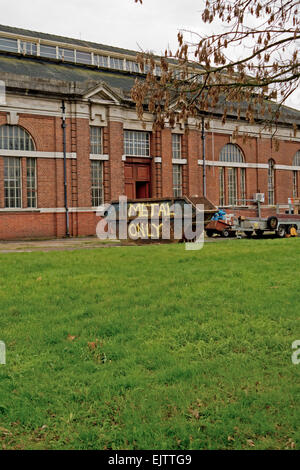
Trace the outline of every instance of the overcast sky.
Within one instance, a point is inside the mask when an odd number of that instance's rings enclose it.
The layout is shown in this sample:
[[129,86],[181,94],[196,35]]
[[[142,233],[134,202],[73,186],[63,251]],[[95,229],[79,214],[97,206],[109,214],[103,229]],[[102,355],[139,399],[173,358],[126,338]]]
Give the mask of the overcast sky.
[[[135,50],[150,50],[158,54],[164,52],[165,48],[169,46],[175,51],[177,43],[177,33],[179,29],[204,32],[207,27],[211,33],[212,26],[204,25],[201,20],[201,10],[204,4],[204,0],[143,0],[143,5],[137,4],[132,0],[0,0],[1,24],[19,27],[47,33],[51,33]],[[289,105],[300,109],[300,90],[288,101]]]

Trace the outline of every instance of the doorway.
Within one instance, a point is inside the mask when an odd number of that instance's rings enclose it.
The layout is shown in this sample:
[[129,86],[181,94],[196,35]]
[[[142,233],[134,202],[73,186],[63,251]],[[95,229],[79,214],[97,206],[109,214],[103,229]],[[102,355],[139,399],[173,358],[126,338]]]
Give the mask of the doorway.
[[135,199],[150,198],[150,177],[151,173],[150,168],[150,162],[145,163],[135,162],[137,163],[126,162],[124,167],[125,179],[125,193],[128,199]]
[[149,183],[147,182],[143,182],[137,181],[136,184],[136,199],[149,198]]

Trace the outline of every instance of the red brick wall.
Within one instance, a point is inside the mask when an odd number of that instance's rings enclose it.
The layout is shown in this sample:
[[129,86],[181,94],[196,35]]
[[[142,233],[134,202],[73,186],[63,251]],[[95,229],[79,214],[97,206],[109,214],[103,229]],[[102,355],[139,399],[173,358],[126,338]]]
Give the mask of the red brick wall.
[[[75,118],[67,119],[66,138],[68,153],[77,152],[77,159],[67,159],[68,201],[70,207],[91,208],[91,177],[89,125],[89,120]],[[9,212],[1,210],[0,215],[0,239],[65,236],[65,213]],[[109,154],[109,161],[104,161],[104,193],[106,203],[124,193],[123,124],[119,122],[110,122],[103,130],[103,153]],[[161,157],[162,163],[151,162],[151,197],[165,197],[173,195],[172,166],[172,143],[171,130],[167,128],[151,134],[151,157]],[[63,158],[37,158],[37,171],[38,208],[64,208],[64,191]],[[19,114],[19,122],[33,137],[37,151],[63,152],[63,136],[60,117]],[[258,139],[254,137],[245,140],[238,138],[236,144],[240,146],[247,163],[267,163],[271,157],[277,165],[292,165],[294,155],[300,146],[297,142],[281,141],[279,150],[275,150],[269,139]],[[187,164],[183,166],[183,193],[193,196],[202,194],[202,167],[198,165],[198,159],[202,159],[201,131],[190,130],[182,136],[182,158],[187,158]],[[94,212],[83,211],[78,213],[70,212],[70,235],[95,235],[97,219]],[[265,193],[267,203],[268,183],[268,169],[246,168],[246,197],[250,200],[255,192]],[[276,170],[275,175],[276,190],[275,195],[277,203],[287,203],[288,197],[292,197],[292,171]],[[226,134],[207,132],[206,137],[206,159],[218,161],[221,148],[230,141],[230,136]],[[217,205],[219,201],[219,167],[207,166],[207,197]],[[4,208],[3,178],[4,176],[3,161],[0,150],[0,208]],[[23,208],[27,206],[26,183],[26,159],[22,157],[23,185]],[[0,125],[7,123],[6,113],[0,113]],[[264,209],[266,214],[275,209]]]

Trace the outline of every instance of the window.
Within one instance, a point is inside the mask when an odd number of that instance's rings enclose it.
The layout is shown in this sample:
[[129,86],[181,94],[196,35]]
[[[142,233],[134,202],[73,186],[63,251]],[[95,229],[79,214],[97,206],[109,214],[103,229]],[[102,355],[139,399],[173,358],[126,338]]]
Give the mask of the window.
[[8,125],[4,125],[0,127],[0,149],[11,150],[17,150],[34,151],[35,149],[34,143],[32,138],[29,133],[22,128],[23,127]]
[[[300,170],[296,170],[296,168],[293,172],[293,198],[298,198],[299,196],[299,180]],[[298,167],[300,167],[300,150],[296,152],[296,153],[293,160],[293,166]]]
[[57,55],[56,46],[52,46],[42,45],[41,43],[40,48],[40,56],[41,56],[49,58],[57,58]]
[[90,153],[93,154],[102,154],[102,131],[101,127],[90,126]]
[[36,159],[34,158],[28,158],[26,159],[27,179],[27,207],[30,208],[35,208],[36,206]]
[[150,156],[150,140],[148,132],[138,131],[124,131],[124,154],[130,156]]
[[[21,158],[17,156],[19,151],[35,151],[35,146],[33,140],[29,133],[21,127],[8,125],[4,125],[0,127],[0,149],[7,150],[12,150],[16,151],[16,157],[4,157],[4,200],[6,208],[22,208],[22,171]],[[26,182],[24,179],[24,185],[27,189],[27,207],[31,208],[36,207],[36,162],[35,158],[26,158]]]
[[242,205],[245,205],[246,203],[246,172],[245,168],[241,168],[240,171],[240,201]]
[[114,69],[123,70],[124,66],[124,60],[119,58],[111,57],[110,60],[110,67]]
[[74,62],[75,58],[74,51],[73,49],[61,48],[59,46],[58,53],[58,58],[62,60],[67,61]]
[[126,60],[126,70],[132,72],[139,72],[139,67],[138,63],[137,63],[133,61]]
[[293,171],[293,198],[297,198],[298,196],[298,176],[297,171]]
[[224,179],[225,181],[224,174],[224,169],[225,168],[221,167],[219,169],[219,204],[220,206],[224,206],[225,204],[225,188]]
[[275,172],[274,167],[275,163],[273,159],[270,159],[268,163],[268,204],[270,205],[274,205],[275,203],[275,184],[274,186],[275,178]]
[[172,158],[175,159],[181,159],[181,135],[179,134],[172,134]]
[[[240,149],[237,145],[229,143],[222,148],[219,157],[220,162],[232,163],[236,164],[231,167],[226,165],[220,169],[219,177],[220,199],[220,205],[237,205],[238,203],[245,204],[246,202],[246,170],[241,166],[244,162],[244,157]],[[226,182],[228,191],[227,192],[227,197],[226,199],[225,182]],[[239,188],[238,185],[238,176],[239,178]]]
[[37,55],[37,44],[35,43],[24,41],[20,41],[20,52],[24,54],[33,55]]
[[4,160],[4,199],[6,208],[22,208],[21,187],[21,162],[20,158],[6,157]]
[[244,158],[240,149],[234,144],[229,144],[225,145],[221,150],[219,160],[225,162],[231,162],[242,163],[244,162]]
[[233,206],[237,204],[237,168],[228,168],[228,204]]
[[103,67],[107,68],[108,66],[108,58],[107,56],[95,55],[94,56],[94,65],[98,66],[99,67]]
[[12,52],[18,52],[18,43],[16,39],[2,38],[0,38],[0,49],[5,51]]
[[182,165],[178,164],[173,164],[173,193],[174,197],[178,197],[182,196]]
[[91,54],[86,52],[78,51],[77,49],[76,54],[76,62],[79,63],[88,64],[88,65],[92,63],[91,58]]
[[92,206],[95,207],[102,205],[104,202],[103,179],[103,161],[93,160],[91,162],[91,181],[92,185],[91,186]]

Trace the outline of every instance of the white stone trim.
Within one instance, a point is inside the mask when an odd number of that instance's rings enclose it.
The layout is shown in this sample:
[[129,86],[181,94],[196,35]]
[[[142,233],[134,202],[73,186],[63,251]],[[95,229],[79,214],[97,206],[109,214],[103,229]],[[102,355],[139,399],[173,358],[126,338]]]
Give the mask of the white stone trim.
[[285,170],[300,171],[300,166],[295,166],[283,165],[279,165],[275,164],[274,167],[275,170]]
[[109,160],[109,155],[107,154],[90,154],[90,160],[98,160],[105,161]]
[[[216,161],[206,160],[206,166],[229,167],[252,168],[267,169],[268,169],[268,164],[245,163],[235,162],[228,162]],[[198,165],[203,165],[203,160],[198,160]]]
[[[70,207],[68,210],[68,211],[73,213],[86,212],[96,212],[97,210],[96,208],[86,207],[81,208],[79,207]],[[38,210],[42,213],[65,213],[65,208],[63,207],[59,208],[41,208]]]
[[[1,150],[0,148],[0,156],[3,157],[9,156],[16,157],[41,158],[63,159],[65,157],[64,156],[63,152],[54,152],[34,151],[12,150]],[[66,155],[67,159],[75,159],[77,158],[77,154],[75,153],[67,153]]]
[[162,158],[160,157],[155,157],[154,160],[155,163],[161,163],[162,162]]
[[122,161],[126,161],[127,158],[140,158],[148,160],[153,158],[153,157],[149,155],[150,156],[138,155],[129,155],[125,154],[127,155],[122,155]]
[[[59,207],[61,208],[0,208],[0,213],[15,213],[19,212],[26,213],[30,212],[41,213],[65,213],[66,211],[64,207]],[[70,207],[68,211],[72,213],[89,212],[98,212],[100,208],[96,207],[81,208],[75,207]]]
[[172,164],[185,164],[187,163],[187,159],[172,159]]

